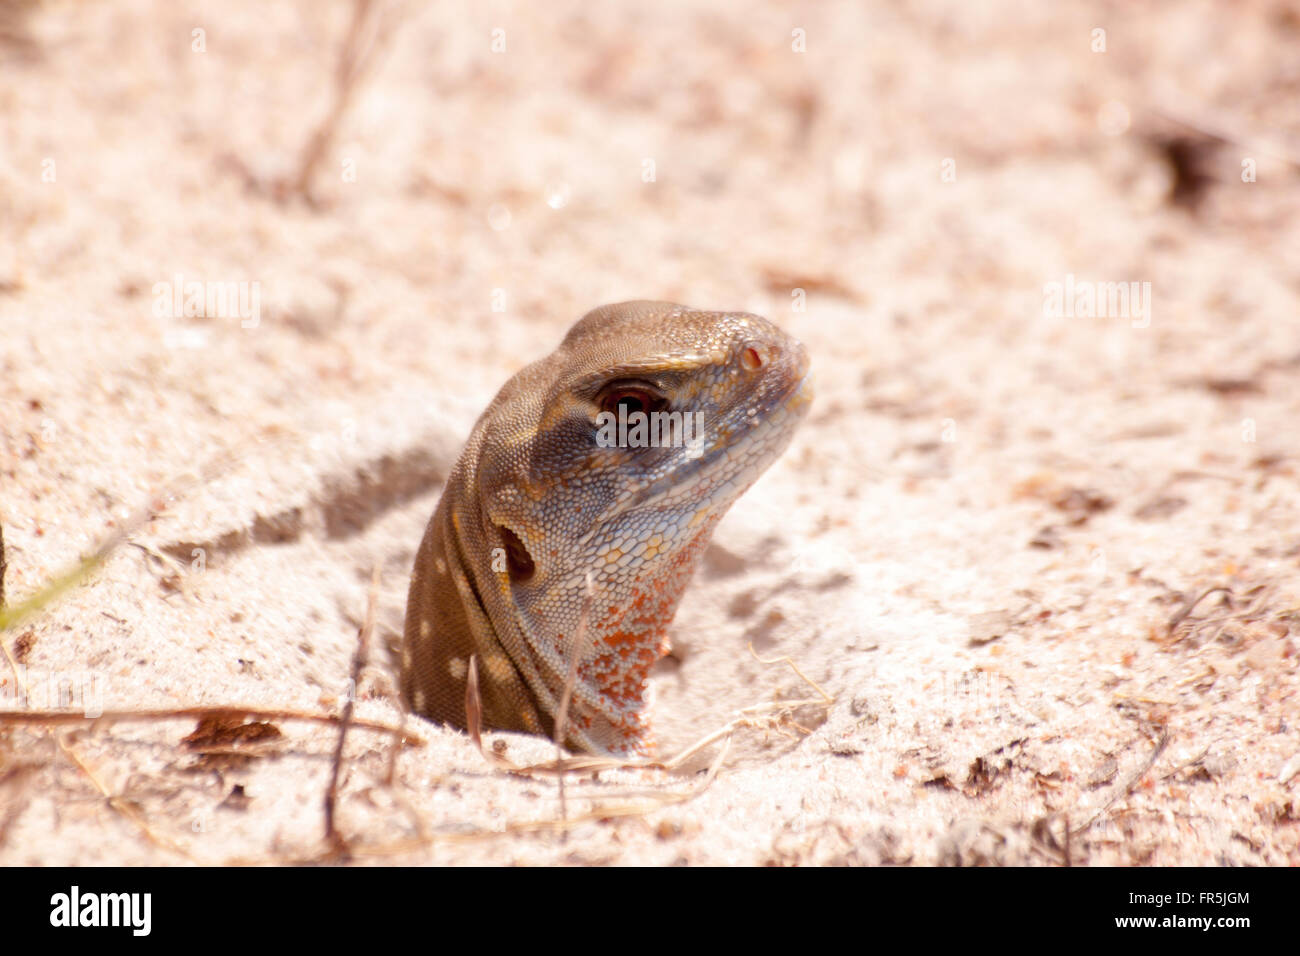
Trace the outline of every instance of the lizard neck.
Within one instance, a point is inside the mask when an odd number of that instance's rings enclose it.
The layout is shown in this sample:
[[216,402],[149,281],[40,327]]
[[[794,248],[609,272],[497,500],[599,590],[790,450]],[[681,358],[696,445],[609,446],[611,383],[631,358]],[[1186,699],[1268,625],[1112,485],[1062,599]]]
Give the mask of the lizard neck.
[[403,695],[417,713],[451,726],[466,730],[466,689],[470,656],[478,655],[479,689],[484,726],[550,736],[553,724],[548,716],[538,711],[532,695],[498,639],[474,569],[485,561],[471,558],[453,515],[466,505],[454,474],[421,541],[409,590],[401,683]]

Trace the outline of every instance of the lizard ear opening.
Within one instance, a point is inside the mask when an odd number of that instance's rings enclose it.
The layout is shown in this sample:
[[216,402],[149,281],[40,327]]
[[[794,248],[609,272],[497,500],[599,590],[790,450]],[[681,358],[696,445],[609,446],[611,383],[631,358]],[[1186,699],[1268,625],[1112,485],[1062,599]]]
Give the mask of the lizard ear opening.
[[515,582],[523,582],[531,578],[535,570],[535,564],[528,550],[520,538],[511,530],[504,526],[498,526],[506,553],[507,567],[511,580]]

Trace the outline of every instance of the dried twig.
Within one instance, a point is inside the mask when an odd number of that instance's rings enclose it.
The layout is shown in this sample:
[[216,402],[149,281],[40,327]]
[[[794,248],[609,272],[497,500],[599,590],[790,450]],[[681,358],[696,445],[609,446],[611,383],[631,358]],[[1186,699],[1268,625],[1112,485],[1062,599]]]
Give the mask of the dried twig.
[[1172,778],[1182,771],[1190,767],[1199,765],[1209,753],[1211,748],[1208,745],[1203,751],[1194,758],[1179,765],[1172,770],[1162,776],[1160,780],[1168,780]]
[[1116,788],[1110,797],[1087,822],[1075,829],[1075,834],[1081,834],[1086,831],[1120,799],[1131,794],[1140,781],[1159,759],[1171,741],[1171,736],[1167,728],[1161,728],[1161,735],[1151,753],[1141,767],[1126,780],[1123,784]]
[[[80,711],[0,711],[0,725],[33,726],[54,726],[87,723],[95,726],[128,721],[153,721],[196,718],[203,719],[246,717],[268,720],[298,720],[315,723],[336,724],[341,720],[340,715],[311,713],[305,711],[269,709],[236,705],[219,705],[160,709],[108,711],[92,716]],[[402,729],[390,724],[369,720],[355,719],[350,722],[352,727],[391,734]],[[425,740],[413,734],[404,734],[403,738],[408,745],[423,746]]]
[[339,781],[347,732],[352,722],[361,675],[368,659],[369,642],[374,630],[380,578],[379,566],[373,568],[365,619],[358,631],[357,645],[353,657],[348,692],[339,724],[339,732],[332,761],[330,781],[324,798],[325,838],[331,850],[344,858],[348,856],[347,842],[337,830],[335,816]]
[[402,11],[400,2],[386,5],[388,10],[376,12],[383,4],[370,0],[354,0],[352,17],[340,46],[333,77],[333,96],[329,109],[303,145],[295,173],[270,177],[255,171],[237,154],[228,151],[220,155],[218,163],[236,173],[248,190],[282,203],[293,197],[302,198],[309,206],[318,207],[320,202],[313,189],[314,179],[336,138],[343,119],[363,78],[372,69],[389,40]]
[[806,730],[793,723],[791,716],[796,709],[808,706],[827,707],[835,700],[801,671],[791,658],[783,657],[768,661],[758,658],[764,664],[786,663],[818,693],[820,697],[777,701],[755,705],[736,711],[736,717],[724,725],[707,734],[668,760],[631,759],[593,755],[570,756],[543,763],[520,765],[483,747],[479,726],[469,705],[469,699],[477,693],[477,672],[472,655],[467,688],[467,714],[470,735],[480,753],[494,765],[511,773],[542,776],[593,772],[606,770],[643,769],[672,771],[679,768],[701,750],[720,740],[728,741],[736,731],[746,728],[761,728],[772,729],[792,726],[806,734]]
[[[518,764],[483,746],[481,712],[476,655],[471,655],[467,676],[466,699],[467,730],[478,752],[496,768],[524,776],[556,776],[560,782],[561,812],[559,819],[509,822],[503,830],[474,833],[434,834],[383,846],[352,847],[353,854],[392,855],[410,852],[438,842],[462,842],[496,838],[508,834],[549,830],[562,833],[582,822],[620,816],[642,815],[672,804],[693,799],[711,785],[726,760],[735,733],[742,728],[793,729],[808,733],[793,722],[792,713],[803,706],[828,707],[835,699],[814,682],[788,656],[767,661],[754,655],[762,664],[786,664],[819,695],[813,698],[777,701],[737,710],[735,718],[692,744],[669,760],[663,761],[589,755],[563,756],[560,743],[564,738],[569,703],[576,680],[576,662],[580,660],[590,611],[592,586],[589,580],[565,688],[558,710],[554,734],[558,753],[553,761],[527,765]],[[700,785],[685,792],[657,790],[626,790],[604,795],[600,804],[584,813],[570,817],[564,780],[570,774],[586,774],[610,770],[640,770],[675,771],[704,748],[722,742]]]
[[1229,128],[1228,122],[1203,117],[1193,117],[1187,113],[1166,107],[1154,107],[1149,110],[1152,114],[1165,120],[1192,130],[1206,137],[1258,153],[1273,156],[1300,170],[1300,153],[1292,149],[1286,144],[1268,141],[1263,136]]
[[[1226,623],[1235,621],[1242,622],[1257,619],[1273,598],[1275,589],[1271,583],[1265,583],[1250,588],[1239,594],[1224,586],[1212,587],[1187,600],[1170,620],[1167,626],[1167,635],[1172,638],[1183,628],[1184,633],[1176,639],[1199,647],[1222,634]],[[1222,592],[1227,595],[1228,608],[1224,613],[1207,615],[1199,618],[1191,617],[1192,612],[1207,596],[1217,592]],[[1200,638],[1207,632],[1212,632],[1205,641]]]
[[1231,588],[1224,586],[1217,586],[1206,589],[1193,598],[1185,602],[1182,608],[1172,616],[1167,625],[1167,634],[1172,635],[1177,627],[1186,619],[1205,597],[1218,592],[1222,592],[1231,595]]
[[301,197],[314,204],[312,183],[316,173],[334,141],[343,118],[361,81],[373,66],[390,38],[398,17],[396,9],[390,9],[386,15],[376,12],[379,5],[371,0],[355,0],[351,22],[341,45],[334,73],[333,100],[330,109],[304,145],[296,175],[284,187],[284,191]]

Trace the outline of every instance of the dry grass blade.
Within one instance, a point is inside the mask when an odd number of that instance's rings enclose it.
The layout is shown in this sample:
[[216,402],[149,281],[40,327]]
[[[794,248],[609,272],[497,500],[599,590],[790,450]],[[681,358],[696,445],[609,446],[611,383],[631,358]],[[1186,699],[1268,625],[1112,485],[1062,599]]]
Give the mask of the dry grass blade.
[[823,702],[829,705],[834,702],[834,698],[826,692],[814,681],[806,675],[802,671],[790,656],[784,656],[768,660],[758,656],[751,641],[747,646],[752,657],[760,663],[766,665],[772,665],[780,663],[785,663],[803,680],[813,688],[820,696]]
[[[789,656],[766,660],[754,656],[765,665],[784,663],[818,693],[819,697],[784,700],[754,705],[737,711],[735,718],[699,739],[670,759],[664,760],[629,759],[594,755],[583,755],[558,758],[554,761],[528,765],[515,764],[495,754],[489,758],[497,765],[516,773],[530,775],[558,775],[629,769],[676,770],[703,749],[745,728],[779,729],[791,726],[805,735],[809,732],[793,722],[791,715],[801,707],[829,707],[835,700],[801,670]],[[480,741],[476,739],[479,750],[487,756]]]
[[785,656],[769,660],[758,657],[750,643],[749,651],[759,663],[766,665],[786,664],[805,682],[815,690],[819,696],[815,698],[784,700],[750,706],[736,712],[737,716],[731,721],[690,745],[666,763],[667,769],[677,769],[700,751],[725,737],[729,740],[736,731],[747,728],[780,729],[791,727],[805,735],[810,732],[793,721],[793,713],[800,708],[810,706],[829,708],[834,702],[834,698],[803,672],[791,657]]
[[153,512],[150,507],[138,512],[98,546],[94,552],[55,578],[28,598],[14,605],[0,608],[0,632],[12,629],[36,614],[73,588],[85,581],[96,572],[132,533],[151,519]]
[[155,496],[118,525],[115,531],[104,539],[89,556],[82,559],[25,600],[11,606],[0,603],[0,632],[11,630],[28,619],[94,574],[129,537],[197,485],[208,483],[235,464],[233,456],[222,456],[213,460],[196,476],[187,476],[167,485]]
[[[564,819],[521,820],[508,822],[499,830],[462,831],[437,833],[423,832],[418,837],[368,845],[353,845],[351,851],[354,857],[386,858],[416,852],[438,844],[464,844],[488,842],[527,833],[546,832],[565,832],[583,823],[648,814],[666,806],[687,802],[700,796],[713,784],[729,753],[729,741],[721,749],[696,787],[682,792],[656,791],[626,791],[606,795],[607,799],[641,798],[639,802],[630,802],[619,805],[602,804],[586,812]],[[298,860],[237,858],[225,861],[224,866],[320,862],[315,856]]]
[[594,594],[593,575],[588,571],[585,576],[584,597],[570,654],[568,672],[557,710],[554,734],[554,740],[557,750],[557,760],[560,757],[566,730],[572,693],[576,684],[578,666],[587,648],[587,634],[590,615]]
[[467,673],[465,705],[468,731],[472,741],[482,754],[484,750],[482,739],[482,705],[478,679],[477,654],[471,654]]
[[[381,855],[402,853],[440,841],[465,842],[524,832],[553,831],[564,833],[581,822],[645,814],[672,804],[694,799],[713,783],[728,756],[735,732],[744,728],[793,729],[806,735],[808,731],[793,721],[793,711],[805,706],[828,708],[835,699],[804,673],[790,656],[767,660],[755,656],[762,664],[785,664],[816,692],[817,696],[755,705],[736,712],[735,718],[666,761],[621,758],[592,755],[564,756],[562,752],[568,709],[576,679],[577,666],[585,644],[594,588],[589,578],[564,690],[558,710],[554,736],[557,753],[553,761],[527,765],[517,764],[483,746],[476,657],[471,656],[467,677],[466,710],[468,732],[480,754],[496,767],[513,774],[558,777],[562,811],[556,820],[511,822],[502,830],[472,834],[430,835],[419,844],[408,841],[387,847],[353,848],[354,852]],[[599,793],[599,804],[584,812],[570,816],[565,779],[570,774],[590,774],[610,770],[675,771],[704,748],[721,743],[700,784],[687,790],[624,790]],[[595,801],[598,796],[587,794],[585,798]]]
[[471,739],[481,756],[495,767],[513,772],[521,769],[507,758],[485,747],[482,738],[482,707],[476,654],[471,654],[466,679],[466,727]]
[[171,851],[191,860],[195,860],[187,849],[153,830],[131,802],[111,793],[85,761],[70,745],[61,734],[57,739],[58,746],[69,759],[99,792],[111,809],[134,825],[148,841],[157,846]]

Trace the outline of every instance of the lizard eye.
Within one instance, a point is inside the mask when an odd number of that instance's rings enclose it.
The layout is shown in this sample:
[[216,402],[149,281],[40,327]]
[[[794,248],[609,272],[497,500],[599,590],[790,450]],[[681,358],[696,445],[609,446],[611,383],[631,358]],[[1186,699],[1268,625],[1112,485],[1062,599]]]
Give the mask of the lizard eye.
[[526,581],[533,576],[535,568],[533,559],[522,541],[513,531],[506,527],[499,526],[506,554],[507,567],[511,581]]
[[601,412],[607,412],[617,415],[623,408],[625,416],[637,412],[650,413],[663,410],[668,404],[668,400],[657,390],[647,384],[635,382],[614,382],[605,386],[597,396],[597,404]]

